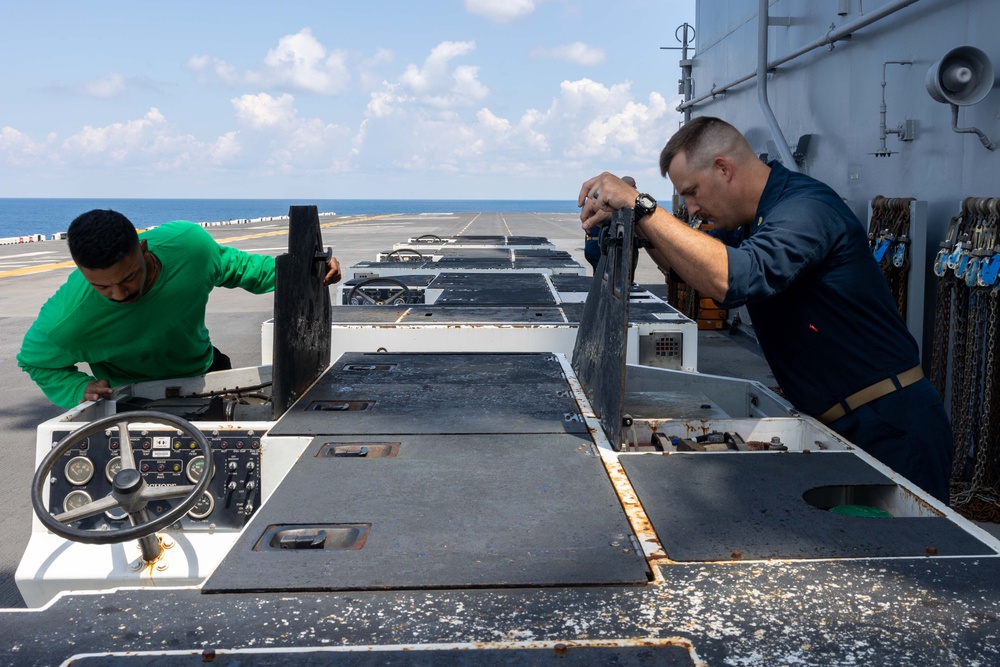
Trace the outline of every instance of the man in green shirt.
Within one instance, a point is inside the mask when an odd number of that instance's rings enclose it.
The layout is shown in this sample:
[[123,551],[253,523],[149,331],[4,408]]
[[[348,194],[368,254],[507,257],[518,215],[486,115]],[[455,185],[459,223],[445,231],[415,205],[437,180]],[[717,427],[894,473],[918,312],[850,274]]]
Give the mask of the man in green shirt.
[[[108,210],[94,210],[77,217],[68,229],[68,245],[77,268],[44,306],[26,335],[16,360],[51,401],[64,408],[110,396],[113,387],[131,382],[193,376],[231,367],[228,357],[213,347],[204,321],[208,296],[214,287],[241,288],[256,294],[274,291],[275,258],[218,245],[206,230],[190,222],[174,221],[145,232],[141,242],[132,223],[123,214]],[[324,282],[328,285],[340,280],[340,266],[335,257],[331,259]],[[93,377],[77,369],[80,362],[89,363]]]

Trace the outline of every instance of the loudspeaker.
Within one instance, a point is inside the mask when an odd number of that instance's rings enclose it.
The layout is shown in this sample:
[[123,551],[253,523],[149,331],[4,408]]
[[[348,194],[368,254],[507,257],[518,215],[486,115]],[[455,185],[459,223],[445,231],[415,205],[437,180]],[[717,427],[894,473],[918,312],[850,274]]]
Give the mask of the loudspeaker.
[[963,46],[952,49],[928,70],[925,85],[932,98],[939,102],[962,106],[976,104],[988,94],[994,85],[994,69],[989,57],[981,50],[972,46]]

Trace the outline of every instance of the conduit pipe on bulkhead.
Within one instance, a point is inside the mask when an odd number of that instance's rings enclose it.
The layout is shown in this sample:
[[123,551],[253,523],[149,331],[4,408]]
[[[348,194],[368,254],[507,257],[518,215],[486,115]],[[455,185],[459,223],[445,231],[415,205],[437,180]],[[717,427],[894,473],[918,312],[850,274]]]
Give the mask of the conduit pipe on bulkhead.
[[[821,46],[831,45],[835,42],[841,40],[859,30],[917,2],[921,0],[896,0],[868,14],[827,33],[822,37],[814,42],[768,64],[767,69],[773,69]],[[685,102],[676,107],[676,111],[681,111],[707,100],[757,76],[757,71],[748,74],[722,86],[713,86],[709,93]]]
[[774,141],[777,145],[778,151],[781,161],[785,167],[792,171],[798,171],[798,167],[785,139],[782,131],[769,104],[767,92],[769,6],[769,0],[759,0],[758,19],[758,37],[757,84],[758,102]]

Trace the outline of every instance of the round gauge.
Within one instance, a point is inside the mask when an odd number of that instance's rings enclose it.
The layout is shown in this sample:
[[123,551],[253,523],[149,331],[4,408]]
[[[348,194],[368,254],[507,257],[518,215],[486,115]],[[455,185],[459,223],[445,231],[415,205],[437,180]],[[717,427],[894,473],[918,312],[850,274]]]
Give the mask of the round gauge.
[[204,491],[193,507],[189,510],[188,515],[194,519],[203,519],[209,516],[212,512],[214,508],[214,500],[209,492]]
[[128,515],[127,511],[121,507],[115,507],[104,512],[106,517],[111,520],[118,521],[126,519]]
[[186,467],[186,474],[189,480],[193,483],[197,483],[200,479],[203,473],[205,466],[205,457],[200,455],[189,460]]
[[66,478],[71,484],[79,486],[87,483],[92,479],[94,472],[94,466],[92,462],[89,458],[81,456],[76,456],[69,460],[66,465],[64,473]]
[[106,477],[109,482],[113,482],[115,476],[122,468],[121,456],[115,456],[107,464],[105,469]]
[[85,491],[77,489],[72,491],[65,497],[63,505],[64,511],[67,512],[77,509],[91,502],[93,498]]

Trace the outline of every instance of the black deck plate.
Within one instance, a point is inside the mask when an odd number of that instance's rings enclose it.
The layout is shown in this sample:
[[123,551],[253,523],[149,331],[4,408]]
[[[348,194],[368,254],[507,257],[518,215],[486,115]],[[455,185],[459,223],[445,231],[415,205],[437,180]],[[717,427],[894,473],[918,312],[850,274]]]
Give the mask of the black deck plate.
[[589,293],[594,280],[593,276],[585,275],[560,274],[551,277],[551,281],[557,292],[578,293]]
[[451,323],[476,324],[566,324],[568,320],[562,306],[542,306],[538,305],[526,306],[511,305],[503,306],[469,304],[441,306],[433,305],[414,305],[401,318],[399,322],[406,325]]
[[289,214],[288,252],[277,257],[275,271],[273,374],[272,400],[274,416],[281,415],[330,363],[331,333],[330,325],[331,307],[329,291],[323,282],[327,267],[322,255],[323,249],[322,235],[316,206],[290,206]]
[[185,664],[202,664],[198,655],[203,648],[293,650],[304,659],[315,649],[338,646],[377,647],[369,655],[400,644],[513,643],[526,640],[565,642],[570,649],[560,664],[572,664],[575,640],[593,638],[642,644],[649,637],[689,638],[702,665],[789,665],[825,667],[832,665],[996,665],[1000,656],[1000,568],[995,557],[701,563],[679,563],[661,566],[663,582],[630,586],[305,593],[202,594],[199,589],[150,587],[61,596],[40,610],[0,610],[0,634],[7,643],[0,660],[19,667],[48,667],[74,656],[108,651],[164,653],[167,649],[196,651]]
[[475,260],[501,260],[508,261],[512,259],[511,250],[503,247],[483,248],[458,248],[446,246],[431,253],[442,257],[457,258],[463,258]]
[[370,261],[359,261],[350,268],[355,273],[377,272],[391,269],[396,270],[405,270],[416,273],[431,271],[445,271],[477,270],[504,271],[535,269],[564,270],[582,269],[575,259],[552,258],[546,257],[519,256],[512,261],[486,258],[480,259],[461,257],[444,257],[438,261],[388,261],[384,262]]
[[629,319],[628,295],[631,282],[633,227],[632,209],[620,209],[605,225],[612,236],[618,238],[618,245],[610,245],[607,254],[602,254],[585,304],[572,358],[572,366],[610,442],[617,448],[619,444],[625,387],[626,330]]
[[[694,667],[695,663],[688,649],[680,645],[590,646],[573,645],[556,651],[552,647],[538,648],[487,648],[478,646],[465,650],[450,647],[437,649],[422,648],[418,651],[411,648],[345,651],[322,650],[318,649],[310,651],[278,650],[265,653],[241,652],[224,653],[220,650],[210,662],[215,667],[269,667],[287,661],[298,667],[335,664],[339,667],[518,667],[525,665],[558,665],[562,667],[605,667],[612,664],[618,667],[644,667],[650,665],[661,667]],[[191,664],[193,658],[200,661],[200,652],[195,651],[193,655],[140,655],[90,656],[73,659],[73,667],[111,667],[122,664],[141,664],[145,667],[165,667]]]
[[[550,354],[489,353],[346,353],[340,357],[300,400],[288,410],[270,430],[271,435],[464,433],[469,434],[536,433],[586,433],[587,429],[558,359]],[[347,403],[352,409],[345,411],[329,410]]]
[[476,235],[464,236],[453,237],[442,237],[442,240],[452,240],[454,245],[481,245],[492,244],[500,246],[552,246],[551,242],[546,237],[528,236],[502,236]]
[[[630,540],[631,530],[600,460],[588,438],[580,435],[441,435],[397,437],[398,455],[391,458],[340,458],[315,456],[326,442],[362,443],[386,439],[367,437],[317,438],[299,459],[204,586],[204,591],[299,591],[616,584],[646,583],[648,568]],[[269,525],[370,523],[370,534],[361,549],[281,550],[253,550]]]
[[429,285],[429,289],[442,289],[442,293],[435,301],[434,306],[443,305],[555,305],[555,298],[543,274],[512,274],[504,276],[498,280],[497,276],[483,273],[442,273]]
[[620,460],[670,559],[681,561],[730,560],[737,551],[743,559],[780,559],[926,556],[930,546],[940,555],[986,555],[994,552],[945,517],[864,518],[834,514],[811,505],[802,497],[808,490],[824,486],[893,484],[891,480],[851,452],[728,454],[624,455]]

